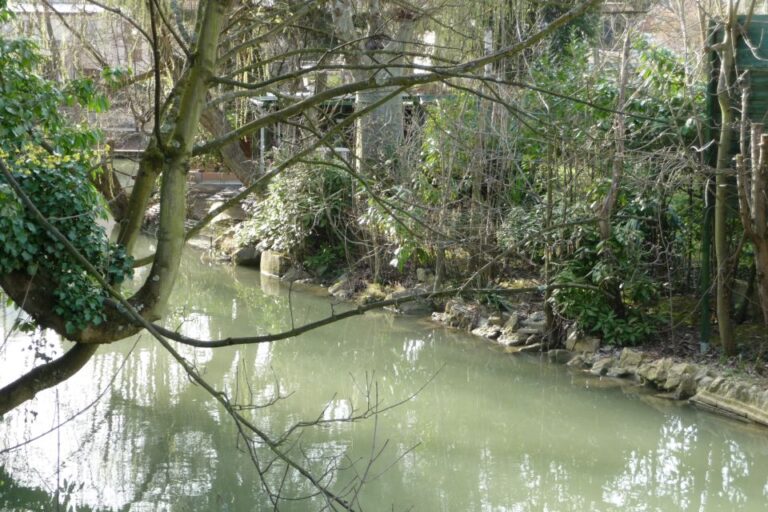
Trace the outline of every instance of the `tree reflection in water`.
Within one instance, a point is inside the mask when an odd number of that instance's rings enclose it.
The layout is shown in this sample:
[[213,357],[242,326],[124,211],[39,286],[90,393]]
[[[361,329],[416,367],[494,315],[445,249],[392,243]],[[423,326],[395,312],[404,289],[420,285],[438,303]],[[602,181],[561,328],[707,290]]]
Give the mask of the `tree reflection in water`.
[[[767,432],[618,389],[593,390],[594,384],[562,368],[504,354],[478,340],[417,321],[373,313],[275,344],[213,350],[180,349],[216,388],[257,404],[277,403],[247,413],[263,429],[278,433],[296,421],[325,415],[342,418],[363,401],[365,381],[376,381],[381,399],[390,403],[414,392],[439,371],[435,380],[412,401],[379,416],[378,422],[346,423],[305,431],[295,445],[320,466],[331,458],[347,465],[369,459],[375,429],[377,447],[389,444],[370,474],[384,473],[369,484],[362,497],[367,509],[462,510],[525,511],[763,510],[768,497]],[[46,510],[58,484],[73,504],[99,510],[214,510],[253,511],[269,505],[230,419],[157,344],[146,338],[140,341],[122,369],[129,343],[104,346],[89,365],[59,388],[58,417],[66,419],[91,403],[105,387],[109,390],[96,404],[55,433],[0,456],[0,510]],[[204,267],[192,260],[180,282],[169,326],[206,337],[252,334],[256,325],[276,331],[291,325],[285,288],[276,295],[263,293],[255,271]],[[56,392],[47,391],[25,407],[8,415],[0,426],[0,451],[20,443],[56,425]],[[293,293],[293,320],[300,322],[328,314],[328,301],[307,293]],[[2,359],[21,369],[29,366],[35,357],[19,333],[2,345]],[[304,482],[290,477],[286,485],[294,495],[309,491]],[[288,503],[281,510],[313,510],[306,502]],[[7,330],[14,314],[7,311],[2,324]],[[233,274],[235,279],[221,277],[221,272]]]

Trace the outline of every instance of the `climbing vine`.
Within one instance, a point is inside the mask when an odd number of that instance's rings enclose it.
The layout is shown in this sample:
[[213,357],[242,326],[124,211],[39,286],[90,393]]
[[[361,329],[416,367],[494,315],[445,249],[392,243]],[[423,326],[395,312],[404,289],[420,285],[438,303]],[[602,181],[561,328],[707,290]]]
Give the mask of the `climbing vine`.
[[[107,216],[105,204],[89,179],[100,171],[99,133],[87,127],[70,122],[65,115],[67,108],[82,107],[99,110],[106,107],[106,102],[97,95],[92,83],[87,80],[76,80],[60,85],[39,76],[40,57],[34,42],[22,39],[7,39],[0,37],[0,158],[10,170],[13,177],[47,219],[65,235],[111,282],[118,284],[131,274],[132,262],[123,249],[109,242],[106,232],[96,221]],[[54,239],[28,215],[6,180],[0,176],[0,275],[23,271],[31,276],[42,276],[52,282],[53,310],[67,320],[66,329],[71,332],[102,323],[105,292],[65,250],[63,245]]]

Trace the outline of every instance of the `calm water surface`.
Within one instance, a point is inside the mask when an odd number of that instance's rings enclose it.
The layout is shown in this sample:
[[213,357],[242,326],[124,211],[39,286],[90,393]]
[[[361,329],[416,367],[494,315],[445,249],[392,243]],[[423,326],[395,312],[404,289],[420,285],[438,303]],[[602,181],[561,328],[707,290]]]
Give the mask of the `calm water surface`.
[[[343,418],[365,406],[366,388],[390,405],[427,386],[413,399],[366,422],[337,424],[306,430],[293,446],[315,461],[316,475],[331,456],[363,473],[372,453],[378,453],[361,496],[362,510],[471,511],[768,511],[768,432],[656,399],[636,389],[614,387],[610,381],[589,380],[564,368],[502,353],[484,341],[413,319],[396,318],[386,313],[373,313],[277,343],[211,351],[180,348],[214,386],[245,402],[264,404],[283,394],[286,398],[269,407],[247,412],[260,427],[277,434],[297,421],[316,418]],[[180,511],[271,511],[252,463],[225,412],[183,373],[183,369],[146,335],[104,347],[82,371],[59,388],[41,393],[32,403],[6,416],[0,424],[0,451],[19,445],[83,411],[55,432],[0,455],[0,510],[55,510],[52,499],[58,487],[61,510]],[[192,258],[177,288],[170,325],[202,338],[275,332],[330,313],[329,299],[309,292],[292,293],[251,270],[204,266]],[[0,341],[0,386],[8,382],[36,361],[31,345],[44,343],[61,352],[66,345],[53,336],[4,335]],[[281,510],[321,510],[320,501],[287,502]],[[282,484],[289,495],[307,491],[290,474]],[[8,309],[0,320],[7,333],[17,313]],[[355,475],[350,470],[335,477],[337,489]],[[269,477],[275,487],[283,480],[280,472]]]

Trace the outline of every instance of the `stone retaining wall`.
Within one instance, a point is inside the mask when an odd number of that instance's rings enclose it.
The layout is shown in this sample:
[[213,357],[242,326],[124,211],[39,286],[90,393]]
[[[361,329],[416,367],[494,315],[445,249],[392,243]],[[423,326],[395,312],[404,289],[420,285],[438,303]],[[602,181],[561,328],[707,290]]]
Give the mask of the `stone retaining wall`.
[[619,356],[591,357],[577,356],[567,364],[574,366],[582,366],[593,374],[635,379],[662,391],[664,396],[675,399],[684,400],[715,412],[768,426],[768,390],[736,377],[726,377],[705,366],[684,362],[676,362],[670,358],[652,359],[642,352],[625,348]]
[[[768,426],[768,389],[735,377],[727,377],[708,367],[688,362],[681,362],[668,358],[653,358],[642,351],[625,348],[620,353],[608,354],[598,352],[599,340],[579,334],[577,329],[571,329],[567,337],[566,349],[554,349],[546,351],[547,359],[554,363],[564,363],[571,367],[608,378],[625,379],[645,384],[660,391],[660,396],[671,399],[684,400],[713,412]],[[446,305],[445,312],[433,314],[433,319],[449,327],[457,328],[506,346],[508,352],[542,352],[547,350],[541,342],[544,332],[543,315],[537,313],[529,314],[513,313],[501,317],[490,315],[480,305],[453,300]]]

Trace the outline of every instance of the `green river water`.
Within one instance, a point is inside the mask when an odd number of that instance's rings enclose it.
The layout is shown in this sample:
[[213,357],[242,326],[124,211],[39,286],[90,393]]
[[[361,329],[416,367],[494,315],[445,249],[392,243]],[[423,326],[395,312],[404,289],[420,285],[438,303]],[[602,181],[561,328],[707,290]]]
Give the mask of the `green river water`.
[[[378,454],[367,474],[371,481],[360,492],[360,510],[480,511],[768,511],[768,431],[660,400],[640,389],[591,378],[535,358],[508,355],[485,341],[419,320],[378,312],[338,323],[283,342],[211,351],[179,347],[213,385],[244,401],[265,404],[280,394],[288,397],[269,407],[247,412],[263,429],[277,434],[297,421],[316,418],[343,418],[364,404],[366,381],[386,405],[399,401],[421,389],[415,398],[364,422],[335,424],[305,430],[291,447],[310,458],[309,467],[319,475],[330,456],[354,468],[337,475],[332,485],[339,489],[356,474],[363,475],[372,453]],[[86,409],[54,432],[0,455],[0,511],[57,510],[53,497],[59,488],[60,510],[181,511],[271,511],[251,461],[224,410],[194,384],[160,346],[146,336],[101,348],[96,357],[73,378],[0,421],[0,452],[16,446]],[[289,290],[255,271],[204,265],[193,256],[180,279],[169,325],[203,338],[275,332],[330,313],[330,299],[316,292]],[[17,333],[0,338],[0,386],[36,362],[29,335]],[[286,495],[298,496],[308,489],[295,475],[274,471],[268,478],[273,487],[283,482]],[[322,500],[286,501],[279,510],[323,510]],[[0,320],[6,333],[17,315],[8,309]],[[66,345],[51,336],[40,340],[60,352]]]

